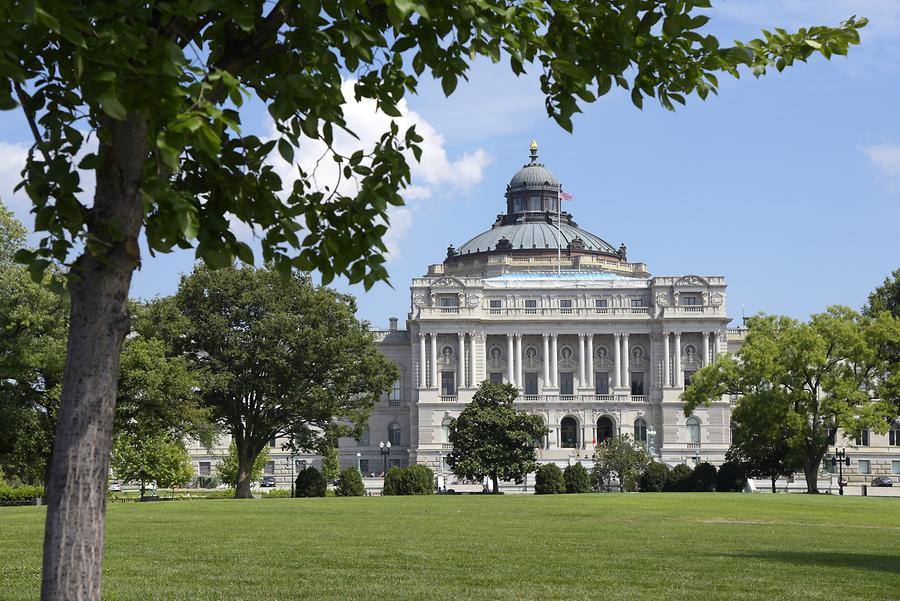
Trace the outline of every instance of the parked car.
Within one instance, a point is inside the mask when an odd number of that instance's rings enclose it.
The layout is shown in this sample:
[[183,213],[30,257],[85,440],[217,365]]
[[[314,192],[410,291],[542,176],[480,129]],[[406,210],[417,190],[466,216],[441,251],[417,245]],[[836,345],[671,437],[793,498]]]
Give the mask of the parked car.
[[872,479],[872,485],[875,487],[892,487],[893,483],[892,479],[887,476],[880,476]]
[[271,476],[267,475],[268,476],[263,476],[260,486],[265,488],[268,487],[275,487],[276,483],[275,482],[275,476]]
[[122,491],[122,487],[120,483],[118,482],[111,482],[109,485],[108,490],[111,492],[120,492]]

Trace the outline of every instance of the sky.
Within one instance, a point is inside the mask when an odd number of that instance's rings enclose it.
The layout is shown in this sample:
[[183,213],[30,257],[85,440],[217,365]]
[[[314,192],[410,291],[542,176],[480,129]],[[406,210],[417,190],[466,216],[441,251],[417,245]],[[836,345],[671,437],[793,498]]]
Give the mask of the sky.
[[[614,245],[627,244],[629,260],[647,263],[651,275],[724,275],[728,282],[727,313],[739,322],[742,314],[777,313],[803,319],[835,303],[860,308],[868,295],[900,262],[900,6],[897,0],[731,0],[715,2],[708,30],[724,42],[757,37],[762,28],[833,25],[854,14],[871,19],[849,57],[816,58],[759,79],[720,77],[720,94],[703,102],[694,96],[674,114],[646,101],[642,111],[632,107],[627,94],[613,93],[583,108],[570,135],[547,117],[535,74],[515,78],[504,63],[478,62],[453,96],[445,98],[437,82],[424,81],[417,95],[406,98],[400,125],[415,124],[425,139],[422,163],[413,166],[413,185],[404,195],[408,205],[393,212],[388,236],[390,285],[380,284],[368,292],[340,281],[334,285],[358,295],[359,316],[382,328],[393,315],[404,319],[409,309],[409,281],[445,258],[447,245],[458,246],[489,227],[505,206],[503,193],[510,178],[527,160],[530,140],[538,141],[540,159],[575,197],[566,206],[580,226]],[[31,137],[19,112],[0,112],[0,197],[28,225],[32,224],[27,198],[13,192]],[[176,291],[180,275],[193,269],[192,250],[148,257],[145,250],[142,268],[133,280],[132,295],[143,299]],[[373,140],[389,121],[370,105],[350,103],[347,117],[363,141]],[[253,107],[246,118],[245,129],[267,136],[273,127],[262,107]],[[313,145],[299,149],[298,161],[308,165],[320,150]],[[275,167],[288,177],[292,167],[282,163]],[[345,150],[355,142],[339,139]]]

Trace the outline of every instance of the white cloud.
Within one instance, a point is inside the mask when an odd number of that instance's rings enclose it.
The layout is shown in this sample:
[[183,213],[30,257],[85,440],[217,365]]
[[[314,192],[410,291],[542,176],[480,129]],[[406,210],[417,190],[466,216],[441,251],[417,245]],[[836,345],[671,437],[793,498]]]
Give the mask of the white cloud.
[[898,180],[900,180],[900,144],[882,144],[866,146],[861,148],[872,163],[881,173],[885,177],[889,180],[888,189],[892,191],[895,187]]
[[0,142],[0,200],[12,210],[20,221],[30,224],[31,220],[29,213],[31,203],[22,189],[17,192],[12,191],[21,180],[21,173],[27,158],[28,147],[23,144]]
[[895,0],[732,0],[714,4],[714,15],[732,19],[739,22],[759,27],[772,28],[776,26],[791,28],[816,25],[835,25],[851,16],[864,17],[869,19],[869,25],[862,30],[863,40],[869,39],[894,36],[900,32],[900,3]]

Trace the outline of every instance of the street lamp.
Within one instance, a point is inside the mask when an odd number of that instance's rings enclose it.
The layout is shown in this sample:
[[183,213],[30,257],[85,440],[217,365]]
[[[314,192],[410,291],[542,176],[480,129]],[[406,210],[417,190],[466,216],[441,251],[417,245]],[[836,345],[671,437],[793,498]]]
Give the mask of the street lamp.
[[648,440],[648,451],[652,458],[656,455],[655,445],[656,441],[656,431],[652,429],[647,431]]
[[295,462],[293,448],[288,458],[290,463],[291,473],[291,498],[295,498]]
[[361,452],[357,452],[356,454],[357,462],[357,468],[361,475],[362,474],[361,469]]
[[140,494],[140,499],[144,500],[143,499],[145,495],[145,489],[146,469],[146,465],[141,465],[139,473],[141,481]]
[[383,458],[383,474],[386,475],[388,458],[390,451],[391,444],[389,440],[387,443],[380,441],[379,445],[381,454]]
[[850,458],[846,453],[846,449],[840,448],[842,449],[836,449],[835,453],[829,458],[833,467],[837,466],[839,470],[839,494],[843,495],[844,482],[842,470],[844,465],[850,467]]

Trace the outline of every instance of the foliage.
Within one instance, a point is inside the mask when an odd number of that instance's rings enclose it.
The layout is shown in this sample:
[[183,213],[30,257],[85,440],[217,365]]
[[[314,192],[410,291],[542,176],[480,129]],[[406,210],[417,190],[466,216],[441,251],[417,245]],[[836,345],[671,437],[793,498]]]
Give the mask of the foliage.
[[591,488],[590,477],[588,472],[580,462],[575,463],[567,466],[563,471],[563,477],[565,484],[565,493],[583,493],[590,492]]
[[382,495],[387,496],[395,496],[400,494],[400,477],[402,473],[402,468],[395,466],[389,469],[385,475],[383,481],[383,486]]
[[566,492],[566,484],[562,470],[555,463],[547,463],[539,466],[536,473],[535,482],[535,494],[562,494]]
[[499,492],[499,480],[512,481],[521,484],[529,472],[535,471],[535,441],[549,432],[541,417],[516,410],[512,403],[519,393],[511,384],[494,384],[484,381],[474,395],[472,403],[467,404],[459,416],[449,424],[449,441],[453,447],[448,457],[448,463],[453,473],[462,478],[480,481],[487,476],[491,479],[494,493]]
[[365,496],[366,492],[362,477],[359,471],[356,467],[349,467],[342,471],[338,480],[337,485],[336,492],[338,496]]
[[719,466],[716,482],[716,490],[719,492],[742,492],[747,480],[746,471],[742,463],[733,459],[726,453],[726,461]]
[[[785,404],[774,401],[769,391],[761,391],[757,394],[746,398],[732,410],[732,444],[728,456],[739,462],[746,476],[769,479],[775,493],[775,482],[779,477],[788,476],[803,467],[804,456],[802,451],[791,439],[796,427],[796,418],[789,413],[790,408]],[[776,423],[769,423],[774,419]]]
[[635,441],[629,434],[619,434],[597,445],[594,455],[593,477],[596,482],[605,482],[608,487],[614,477],[619,483],[620,491],[631,490],[635,487],[638,477],[650,463],[652,459],[643,444]]
[[[862,309],[863,315],[875,319],[879,318],[879,313],[886,312],[896,318],[900,318],[900,269],[896,269],[884,282],[869,295],[867,304]],[[893,402],[897,407],[900,414],[900,369],[893,369],[882,381],[879,392],[880,398]],[[877,352],[880,360],[887,365],[900,365],[900,344],[895,340],[881,340],[877,347]]]
[[328,446],[322,457],[322,474],[327,482],[333,482],[338,479],[340,473],[340,465],[338,451],[335,446]]
[[886,277],[882,285],[876,288],[869,296],[865,307],[863,308],[862,313],[867,316],[873,318],[883,311],[889,312],[892,316],[900,318],[900,267],[892,272],[890,276]]
[[[268,491],[261,494],[261,497],[266,498],[291,498],[291,489],[273,489]],[[232,494],[233,497],[233,491]]]
[[126,481],[137,481],[156,482],[159,487],[168,488],[185,485],[193,477],[194,472],[189,455],[180,440],[173,440],[167,433],[149,432],[138,433],[128,431],[120,433],[116,438],[111,464],[117,478]]
[[[200,267],[182,280],[174,301],[180,316],[181,332],[171,332],[171,345],[192,360],[202,380],[201,399],[236,442],[239,470],[247,470],[272,437],[287,435],[294,450],[326,453],[336,437],[357,434],[378,398],[389,390],[399,370],[378,351],[367,325],[355,317],[356,305],[353,297],[311,284],[310,277],[292,272],[286,279],[270,269],[245,267],[217,270]],[[237,496],[249,496],[249,478],[238,476]],[[326,479],[338,476],[331,469],[326,461]],[[351,422],[354,426],[337,426],[337,422]]]
[[433,471],[430,467],[420,464],[414,464],[400,470],[396,492],[397,495],[430,495],[434,493],[435,485],[435,480]]
[[[231,488],[235,488],[238,480],[239,472],[239,465],[236,446],[233,439],[229,446],[228,453],[222,457],[222,460],[217,463],[216,468],[217,474],[223,483],[227,485]],[[255,458],[249,477],[250,482],[258,482],[262,476],[265,466],[270,459],[268,447],[264,447]]]
[[662,492],[666,490],[670,476],[670,468],[665,464],[660,462],[652,461],[645,469],[641,475],[638,482],[640,492]]
[[33,499],[44,497],[45,492],[43,487],[32,485],[12,486],[0,483],[0,503],[18,503],[30,501]]
[[675,466],[669,474],[666,491],[669,492],[689,492],[692,488],[693,469],[689,466],[683,463]]
[[702,462],[694,467],[691,479],[691,489],[696,492],[714,492],[716,488],[717,471],[715,466],[707,462]]
[[204,476],[198,475],[195,479],[195,484],[196,488],[203,489],[209,489],[217,487],[222,482],[221,478],[217,475],[212,475]]
[[310,466],[300,471],[295,482],[295,493],[297,497],[322,497],[326,496],[327,482],[323,475],[315,468]]
[[732,417],[736,443],[745,445],[742,453],[749,461],[761,448],[768,454],[772,444],[786,443],[785,453],[776,453],[788,467],[796,461],[803,467],[809,492],[817,492],[817,480],[820,464],[828,446],[828,428],[842,428],[846,436],[857,436],[863,427],[881,433],[886,431],[900,408],[894,400],[900,381],[900,363],[892,362],[880,350],[886,345],[900,345],[900,320],[883,311],[870,318],[845,307],[833,306],[824,313],[813,315],[807,324],[781,316],[757,316],[749,320],[749,331],[743,346],[736,356],[726,356],[697,372],[683,395],[686,415],[699,405],[719,400],[725,394],[740,395]]

